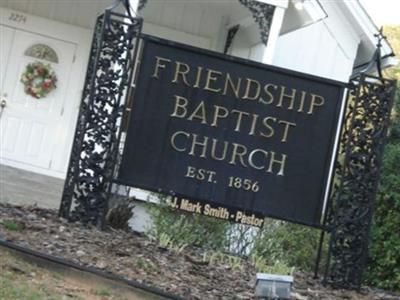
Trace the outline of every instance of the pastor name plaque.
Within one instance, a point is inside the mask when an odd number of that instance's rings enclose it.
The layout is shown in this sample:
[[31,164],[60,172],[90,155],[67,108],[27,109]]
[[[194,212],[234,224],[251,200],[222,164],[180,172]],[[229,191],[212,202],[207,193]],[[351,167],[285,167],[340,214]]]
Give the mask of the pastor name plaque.
[[[132,101],[132,107],[122,159],[117,181],[127,185],[165,193],[200,204],[194,210],[210,208],[222,211],[239,211],[244,215],[268,216],[313,226],[320,226],[325,193],[329,187],[329,175],[332,160],[335,155],[335,139],[338,128],[344,88],[342,83],[328,80],[166,41],[147,37],[144,43],[136,89]],[[237,214],[232,214],[232,220],[237,222]]]

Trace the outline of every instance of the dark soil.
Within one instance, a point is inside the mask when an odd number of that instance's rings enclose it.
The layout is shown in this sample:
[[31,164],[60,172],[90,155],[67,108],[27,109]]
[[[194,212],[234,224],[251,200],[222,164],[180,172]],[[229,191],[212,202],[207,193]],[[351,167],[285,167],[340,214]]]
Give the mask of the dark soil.
[[[60,257],[83,265],[90,266],[172,292],[187,299],[254,299],[254,291],[256,271],[248,260],[243,259],[240,266],[220,262],[211,264],[203,259],[205,250],[197,248],[187,248],[180,252],[160,247],[157,243],[137,234],[131,232],[110,230],[104,231],[86,227],[78,223],[70,223],[58,217],[56,211],[30,207],[13,206],[6,204],[0,204],[0,238],[34,250]],[[319,280],[313,280],[311,274],[296,271],[294,275],[295,281],[292,295],[292,299],[357,299],[361,300],[374,299],[400,299],[400,295],[395,295],[365,287],[359,292],[334,289],[323,286]]]

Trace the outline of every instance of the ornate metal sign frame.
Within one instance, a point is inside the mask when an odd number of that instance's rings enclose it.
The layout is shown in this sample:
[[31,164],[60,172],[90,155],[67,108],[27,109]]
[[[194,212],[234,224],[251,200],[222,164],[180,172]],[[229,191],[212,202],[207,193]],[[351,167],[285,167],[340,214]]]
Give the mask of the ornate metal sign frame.
[[[336,133],[342,111],[344,83],[312,76],[251,61],[185,45],[159,38],[142,35],[143,54],[140,58],[141,63],[140,76],[135,88],[133,114],[129,121],[122,161],[116,181],[120,184],[171,195],[180,199],[190,199],[200,213],[204,213],[206,205],[212,209],[225,208],[228,213],[222,214],[223,218],[243,222],[238,216],[244,215],[257,217],[261,221],[267,216],[321,228],[321,215],[329,186],[338,137]],[[192,89],[190,85],[195,73],[190,73],[184,83],[175,82],[171,85],[167,78],[173,75],[174,58],[194,71],[200,66],[204,69],[213,68],[222,74],[213,87],[223,86],[223,74],[228,73],[234,82],[238,77],[249,78],[258,84],[281,84],[282,90],[301,91],[295,94],[296,104],[281,104],[276,108],[266,104],[265,100],[244,101],[244,90],[237,95],[227,89],[224,95],[204,90],[205,78],[197,75],[198,85]],[[213,114],[213,104],[227,110],[233,109],[255,114],[261,119],[272,116],[296,123],[291,138],[282,142],[280,138],[269,139],[265,149],[265,137],[245,132],[246,119],[240,133],[229,121],[219,123],[205,132]],[[242,163],[232,164],[225,159],[235,151],[230,145],[245,145],[242,149],[261,149],[253,151],[274,151],[272,155],[277,161],[281,152],[289,157],[287,165],[283,164],[265,176],[265,171],[260,171],[263,161],[257,161],[257,169],[251,166],[250,155],[248,165]],[[198,141],[205,139],[224,141],[226,153],[216,159],[211,156],[211,147],[205,146],[201,158],[199,148],[191,147],[193,152],[178,150],[189,138],[182,138],[182,129],[185,135],[199,135]],[[188,97],[187,118],[198,106],[204,105],[204,116],[201,122],[191,121],[182,116],[175,117],[178,102],[176,95]],[[314,97],[304,91],[311,91],[312,95],[320,95],[326,104],[315,114],[300,113]],[[243,189],[233,186],[232,178],[242,178],[257,184],[257,190]],[[159,63],[159,58],[172,62],[164,67],[163,77],[155,77],[153,73]],[[212,177],[195,178],[190,174],[202,169]],[[216,153],[222,153],[215,142]],[[208,99],[205,106],[201,99]],[[187,207],[186,203],[177,207]],[[187,96],[193,92],[196,96]]]
[[126,105],[124,97],[132,80],[134,65],[137,60],[139,45],[138,39],[142,29],[142,19],[129,17],[113,12],[115,5],[97,18],[82,97],[70,159],[59,212],[59,215],[72,221],[79,220],[85,223],[90,223],[102,228],[108,204],[108,195],[111,189],[118,150],[120,131],[121,117]]
[[375,198],[377,192],[384,147],[387,135],[396,87],[396,81],[362,74],[350,83],[350,90],[341,139],[340,151],[336,163],[334,185],[327,216],[327,225],[331,234],[328,261],[325,272],[325,281],[341,288],[360,288],[362,280],[362,273],[367,259],[369,234]]
[[[140,52],[140,38],[143,19],[124,15],[113,12],[114,6],[98,17],[95,28],[75,135],[59,212],[60,216],[73,221],[78,221],[104,228],[105,224],[104,220],[108,207],[108,201],[115,176],[122,130],[122,114],[130,109],[132,104],[126,101]],[[383,152],[387,134],[396,86],[395,81],[363,74],[350,82],[347,105],[343,122],[340,143],[340,150],[336,160],[334,175],[334,186],[328,202],[325,218],[326,228],[331,234],[328,259],[325,270],[325,282],[341,288],[359,289],[361,285],[362,272],[366,262],[368,247],[368,239]],[[245,5],[254,1],[239,1]],[[141,1],[142,9],[147,1]]]

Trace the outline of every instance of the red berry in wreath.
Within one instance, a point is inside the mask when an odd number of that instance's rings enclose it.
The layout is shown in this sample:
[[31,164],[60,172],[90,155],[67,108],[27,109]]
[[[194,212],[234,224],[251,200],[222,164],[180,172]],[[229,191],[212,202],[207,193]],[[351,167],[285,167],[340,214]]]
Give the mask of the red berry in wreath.
[[57,77],[49,64],[45,64],[41,62],[35,62],[27,65],[26,69],[22,75],[20,80],[24,87],[25,93],[37,99],[43,98],[49,94],[52,90],[56,88]]

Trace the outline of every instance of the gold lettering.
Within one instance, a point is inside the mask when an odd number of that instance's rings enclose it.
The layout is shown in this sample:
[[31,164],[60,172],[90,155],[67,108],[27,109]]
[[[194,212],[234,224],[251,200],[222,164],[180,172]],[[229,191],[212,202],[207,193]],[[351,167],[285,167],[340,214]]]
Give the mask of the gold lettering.
[[230,73],[227,73],[226,75],[224,89],[222,94],[225,95],[227,94],[228,87],[228,83],[236,98],[239,99],[240,95],[240,90],[241,80],[243,80],[239,77],[236,83],[236,87],[230,75]]
[[207,180],[208,182],[212,182],[216,183],[216,181],[214,181],[214,176],[215,178],[216,172],[214,171],[207,171],[208,173],[208,178]]
[[193,112],[188,118],[189,121],[192,121],[194,118],[199,119],[200,119],[202,124],[207,124],[206,119],[206,114],[204,101],[201,101],[198,106],[197,106]]
[[281,91],[279,100],[277,106],[278,107],[282,107],[283,103],[283,101],[285,98],[289,100],[290,102],[290,104],[287,109],[290,110],[292,110],[294,106],[294,104],[296,93],[296,89],[292,89],[292,90],[291,94],[285,94],[286,88],[285,86],[279,86],[281,87]]
[[226,141],[224,141],[224,147],[222,153],[223,154],[219,157],[217,157],[216,153],[217,143],[218,145],[218,140],[214,138],[212,140],[211,157],[213,159],[220,161],[224,160],[226,157],[226,155],[229,143]]
[[[226,108],[221,106],[215,105],[214,106],[214,114],[213,121],[211,125],[213,127],[217,127],[218,119],[221,118],[226,118],[228,116],[229,112]],[[220,114],[220,111],[224,112],[222,113],[224,114]]]
[[235,222],[238,222],[242,217],[243,215],[239,210],[236,214]]
[[264,86],[264,90],[268,97],[268,100],[264,100],[264,99],[260,97],[258,101],[264,104],[270,104],[274,101],[274,97],[272,93],[269,90],[270,87],[273,87],[276,91],[278,88],[278,86],[273,84],[268,84]]
[[[243,165],[241,166],[247,167],[247,166],[244,161],[243,157],[247,154],[247,148],[243,145],[235,143],[231,143],[233,144],[233,149],[231,159],[229,163],[229,164],[236,165],[236,157],[239,157],[240,163]],[[240,149],[243,151],[238,151]]]
[[[190,86],[190,85],[187,80],[186,75],[190,72],[190,68],[188,64],[179,61],[175,61],[176,66],[175,69],[174,79],[171,81],[174,83],[178,83],[179,74],[181,78],[185,85]],[[181,70],[182,67],[184,67],[184,70]]]
[[205,178],[205,171],[207,170],[202,169],[198,169],[198,174],[196,178],[196,179],[200,180],[204,180]]
[[215,217],[224,219],[228,219],[229,217],[229,211],[225,208],[221,207],[215,208],[211,207],[211,205],[207,204],[204,207],[204,215],[209,215]]
[[[311,94],[311,101],[309,111],[308,110],[307,114],[313,114],[314,110],[314,107],[319,106],[323,106],[325,102],[325,101],[324,97],[315,94]],[[317,101],[318,100],[320,101]]]
[[175,95],[175,104],[174,111],[170,116],[172,117],[185,118],[187,113],[187,109],[186,109],[188,102],[189,101],[185,98],[177,95]]
[[218,71],[210,69],[207,69],[207,73],[206,82],[204,89],[205,90],[206,90],[218,93],[219,92],[221,91],[221,88],[218,88],[218,89],[210,87],[210,83],[215,83],[215,81],[219,78],[214,75],[222,75],[222,73]]
[[186,151],[186,148],[178,148],[178,146],[176,144],[175,139],[176,139],[178,135],[182,135],[187,137],[187,139],[190,135],[190,134],[183,131],[176,131],[171,137],[170,141],[171,145],[175,150],[179,152],[183,152]]
[[172,62],[170,61],[172,60],[157,56],[156,57],[156,63],[153,75],[152,76],[152,77],[159,78],[159,70],[160,68],[165,69],[166,65],[165,64],[161,64],[162,60],[164,62]]
[[261,149],[256,149],[252,151],[251,152],[248,159],[249,164],[252,168],[260,170],[264,168],[266,166],[256,166],[253,160],[253,156],[257,153],[259,152],[265,155],[266,159],[268,156],[268,152],[265,151]]
[[195,167],[189,166],[187,168],[187,174],[186,172],[185,177],[195,178],[195,170],[197,169],[193,168]]
[[305,91],[301,91],[301,96],[299,110],[298,108],[297,112],[303,112],[304,105],[305,99],[305,98],[307,94]]
[[256,114],[252,114],[252,119],[251,128],[249,132],[249,135],[254,135],[255,133],[255,129],[257,122],[259,116]]
[[296,125],[295,123],[287,122],[289,121],[279,120],[278,123],[280,124],[284,124],[284,130],[283,135],[281,141],[282,142],[286,142],[287,140],[288,133],[289,129],[290,126],[295,127]]
[[195,83],[193,87],[195,88],[199,88],[200,80],[203,68],[200,66],[197,67],[197,72],[196,79]]
[[246,112],[234,109],[234,110],[231,111],[231,114],[237,113],[236,125],[235,130],[236,132],[240,132],[242,117],[244,115],[249,116],[250,114]]
[[[243,97],[243,99],[250,100],[254,100],[258,98],[260,94],[260,83],[257,81],[252,79],[246,78],[246,87],[245,94]],[[252,85],[252,84],[256,84],[256,93],[252,96],[250,96],[250,89]]]
[[269,167],[267,171],[269,173],[273,173],[273,169],[274,163],[276,163],[280,165],[280,169],[277,175],[282,176],[284,176],[284,172],[287,155],[285,154],[281,154],[282,158],[283,159],[279,160],[275,159],[275,152],[271,151],[270,152],[270,158]]
[[268,138],[273,136],[274,134],[274,130],[270,124],[267,122],[271,120],[274,122],[275,122],[278,120],[274,117],[265,117],[263,120],[263,124],[265,128],[269,131],[268,133],[260,132],[260,135]]
[[192,143],[191,150],[188,155],[195,156],[195,146],[197,145],[202,147],[201,155],[200,156],[201,158],[205,158],[206,157],[206,153],[208,141],[209,138],[205,136],[203,142],[201,142],[197,140],[198,136],[197,134],[193,134],[193,138]]

